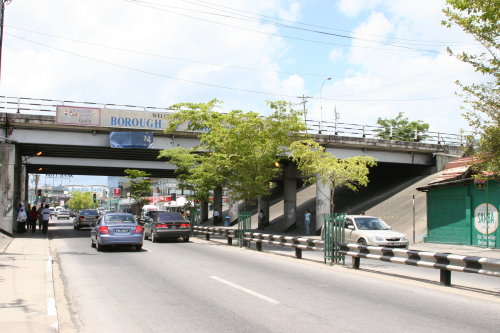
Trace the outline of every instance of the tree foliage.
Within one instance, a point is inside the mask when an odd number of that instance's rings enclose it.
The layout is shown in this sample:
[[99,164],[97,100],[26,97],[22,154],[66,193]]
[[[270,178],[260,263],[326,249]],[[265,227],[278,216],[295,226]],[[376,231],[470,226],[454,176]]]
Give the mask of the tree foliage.
[[162,151],[159,157],[168,159],[178,167],[177,173],[178,178],[185,187],[189,187],[205,200],[211,190],[218,186],[223,186],[231,189],[230,194],[231,199],[238,200],[251,201],[258,197],[269,193],[269,181],[276,176],[279,171],[274,164],[280,157],[284,156],[290,143],[305,129],[301,112],[293,109],[290,103],[281,101],[268,103],[272,111],[269,116],[263,117],[254,112],[244,112],[240,110],[235,110],[225,114],[213,111],[220,101],[214,100],[207,103],[184,103],[171,106],[179,110],[169,117],[169,125],[165,132],[172,133],[184,126],[187,130],[199,131],[200,144],[192,149],[175,148]]
[[500,174],[500,110],[499,85],[500,81],[499,60],[499,37],[500,1],[470,0],[447,0],[447,7],[443,11],[447,18],[442,23],[450,28],[453,24],[460,26],[464,32],[470,35],[483,46],[483,52],[476,54],[461,52],[456,52],[448,48],[448,52],[464,62],[474,67],[476,71],[482,73],[485,77],[484,83],[478,83],[470,85],[465,85],[457,80],[457,84],[461,87],[464,101],[472,107],[466,110],[464,116],[479,139],[477,150],[477,170],[487,171],[495,175]]
[[385,139],[389,139],[403,141],[419,141],[423,140],[428,137],[426,134],[429,128],[429,124],[425,123],[421,120],[415,121],[411,121],[406,117],[405,117],[403,112],[400,112],[396,118],[390,119],[386,119],[378,118],[377,123],[384,128],[379,131],[377,135],[381,138]]
[[72,197],[68,200],[67,204],[70,209],[73,210],[79,210],[91,208],[95,207],[93,200],[93,196],[91,192],[72,192]]
[[150,178],[149,179],[150,174],[146,172],[141,170],[131,169],[125,169],[125,177],[129,179],[129,187],[130,195],[133,199],[138,208],[139,212],[141,211],[144,205],[149,203],[148,197],[152,195],[152,188]]
[[325,149],[312,139],[306,139],[308,140],[296,141],[290,145],[291,158],[306,177],[312,182],[319,180],[325,185],[329,185],[332,190],[330,194],[331,212],[333,212],[333,189],[336,187],[346,187],[355,191],[362,186],[367,186],[369,181],[369,168],[375,166],[376,162],[373,157],[365,156],[358,156],[340,159],[325,151]]

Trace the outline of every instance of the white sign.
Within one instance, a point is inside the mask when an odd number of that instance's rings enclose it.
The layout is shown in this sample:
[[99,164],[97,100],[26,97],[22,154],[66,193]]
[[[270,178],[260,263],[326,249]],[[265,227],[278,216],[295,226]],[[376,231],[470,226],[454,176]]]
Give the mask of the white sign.
[[98,108],[74,107],[66,106],[56,106],[56,123],[61,124],[71,125],[90,126],[100,126],[100,109]]
[[474,225],[476,229],[479,232],[483,234],[489,234],[493,233],[497,230],[498,226],[498,211],[496,207],[490,204],[483,203],[476,208],[474,212]]

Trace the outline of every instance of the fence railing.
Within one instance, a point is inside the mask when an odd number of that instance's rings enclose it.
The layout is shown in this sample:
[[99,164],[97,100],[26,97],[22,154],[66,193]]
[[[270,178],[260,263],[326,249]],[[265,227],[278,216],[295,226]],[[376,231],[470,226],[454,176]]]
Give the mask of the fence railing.
[[[496,277],[500,277],[500,260],[490,258],[471,256],[465,256],[453,254],[401,249],[361,245],[359,244],[340,243],[335,245],[339,247],[339,254],[351,256],[353,258],[352,262],[352,266],[355,270],[360,268],[360,258],[369,259],[434,269],[440,269],[440,280],[443,285],[451,286],[451,272],[453,271],[487,275]],[[232,245],[232,239],[242,236],[243,240],[249,243],[255,242],[257,251],[262,251],[262,244],[269,244],[279,246],[295,248],[295,257],[302,260],[302,251],[307,250],[323,252],[325,248],[325,241],[311,238],[277,235],[261,233],[247,232],[240,235],[237,229],[220,227],[202,227],[198,226],[193,228],[193,234],[204,234],[206,239],[210,241],[210,235],[215,235],[228,238],[227,244]]]
[[[462,146],[465,142],[465,137],[461,134],[454,134],[439,132],[429,132],[422,133],[415,131],[402,133],[396,128],[387,128],[379,126],[326,121],[306,120],[307,133],[326,135],[381,139],[379,138],[394,139],[399,139],[399,141],[406,141],[428,143],[455,146]],[[109,103],[83,102],[79,101],[61,100],[41,99],[22,97],[18,97],[0,96],[0,112],[28,114],[49,115],[55,115],[56,111],[56,107],[62,105],[80,107],[108,108],[141,111],[149,111],[153,112],[164,111],[174,112],[176,111],[166,108],[113,104]],[[380,136],[382,132],[385,136]]]

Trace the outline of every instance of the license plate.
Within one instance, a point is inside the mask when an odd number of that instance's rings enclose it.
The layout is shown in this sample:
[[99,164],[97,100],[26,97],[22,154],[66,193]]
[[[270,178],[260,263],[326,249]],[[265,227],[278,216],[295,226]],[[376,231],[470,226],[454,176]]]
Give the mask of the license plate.
[[128,233],[129,231],[129,229],[115,229],[115,233]]
[[174,225],[170,227],[172,228],[170,229],[174,229],[178,228]]
[[393,243],[389,243],[389,246],[400,246],[400,243],[395,242]]

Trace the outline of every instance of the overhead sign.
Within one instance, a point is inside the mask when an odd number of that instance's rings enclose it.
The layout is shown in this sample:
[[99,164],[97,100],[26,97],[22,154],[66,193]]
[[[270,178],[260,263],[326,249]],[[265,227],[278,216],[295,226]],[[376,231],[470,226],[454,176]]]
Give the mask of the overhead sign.
[[56,123],[61,124],[71,125],[92,126],[100,126],[100,110],[102,109],[96,108],[76,107],[66,106],[56,106]]
[[115,148],[152,148],[153,140],[153,132],[110,132],[110,147]]
[[121,188],[113,188],[113,196],[116,197],[120,197],[121,195]]

